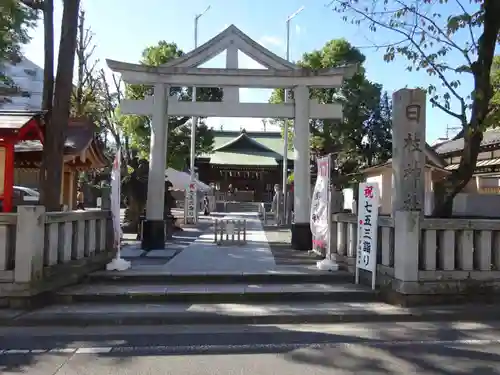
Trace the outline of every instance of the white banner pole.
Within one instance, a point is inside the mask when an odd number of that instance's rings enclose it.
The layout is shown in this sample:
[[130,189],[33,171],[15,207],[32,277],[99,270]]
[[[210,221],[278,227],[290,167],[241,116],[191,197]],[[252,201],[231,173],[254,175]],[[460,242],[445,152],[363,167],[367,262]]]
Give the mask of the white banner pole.
[[121,258],[121,243],[122,233],[120,221],[121,183],[121,151],[119,148],[116,153],[112,168],[111,181],[111,210],[114,233],[114,246],[116,247],[117,251],[115,258],[106,266],[107,270],[125,271],[131,267],[131,262]]
[[[332,211],[331,207],[332,191],[330,184],[331,172],[331,153],[327,156],[317,160],[318,166],[318,175],[314,192],[311,210],[311,214],[314,214],[318,205],[324,205],[321,207],[326,207],[326,212],[321,210],[321,217],[316,217],[316,220],[320,220],[322,224],[326,224],[326,235],[323,235],[322,239],[326,241],[325,258],[321,261],[316,262],[319,270],[337,271],[339,269],[339,265],[331,259],[331,233],[332,227],[331,223],[332,219]],[[321,197],[316,195],[321,191],[326,191]],[[325,199],[325,194],[327,202],[319,202]],[[322,222],[326,219],[326,223]]]
[[331,203],[332,197],[331,174],[331,154],[329,154],[328,157],[328,169],[327,173],[328,189],[327,200],[328,198],[327,207],[327,221],[328,225],[327,246],[327,254],[326,258],[331,261],[331,233],[332,227],[331,223],[332,219],[332,210]]

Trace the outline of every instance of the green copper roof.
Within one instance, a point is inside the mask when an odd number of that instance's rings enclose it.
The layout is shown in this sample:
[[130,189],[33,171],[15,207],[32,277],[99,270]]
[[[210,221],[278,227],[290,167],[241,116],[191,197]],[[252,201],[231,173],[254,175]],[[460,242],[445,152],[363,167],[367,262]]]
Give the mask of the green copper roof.
[[[214,150],[212,154],[203,155],[203,157],[210,157],[210,164],[231,165],[245,165],[268,166],[277,165],[277,161],[282,160],[284,143],[280,133],[276,132],[214,131]],[[288,159],[293,161],[293,152],[291,149],[288,154]]]
[[210,162],[211,164],[228,165],[234,165],[257,166],[276,166],[277,164],[276,158],[272,155],[262,155],[242,154],[238,154],[230,152],[215,152],[211,157]]

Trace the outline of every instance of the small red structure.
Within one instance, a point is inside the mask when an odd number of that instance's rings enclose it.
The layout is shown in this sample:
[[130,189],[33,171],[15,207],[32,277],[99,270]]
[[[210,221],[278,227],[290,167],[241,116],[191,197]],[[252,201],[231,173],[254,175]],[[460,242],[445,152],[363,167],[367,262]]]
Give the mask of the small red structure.
[[12,212],[12,200],[14,180],[14,172],[15,146],[17,142],[24,141],[35,140],[43,143],[43,112],[15,111],[8,111],[0,110],[0,200],[2,203],[2,212]]

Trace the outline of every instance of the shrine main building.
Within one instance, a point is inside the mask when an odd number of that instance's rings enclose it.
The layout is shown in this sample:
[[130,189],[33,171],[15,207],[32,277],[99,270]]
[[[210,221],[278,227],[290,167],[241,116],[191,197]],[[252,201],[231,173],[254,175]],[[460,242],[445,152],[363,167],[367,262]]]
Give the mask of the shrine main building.
[[[214,142],[213,151],[209,154],[202,155],[195,160],[200,180],[208,184],[213,183],[217,190],[226,193],[230,184],[237,191],[249,193],[240,195],[244,201],[271,201],[275,184],[282,184],[284,142],[280,132],[259,131],[255,132],[248,132],[244,130],[237,131],[214,130]],[[288,150],[288,174],[292,173],[294,167],[293,163],[294,155],[293,150]]]

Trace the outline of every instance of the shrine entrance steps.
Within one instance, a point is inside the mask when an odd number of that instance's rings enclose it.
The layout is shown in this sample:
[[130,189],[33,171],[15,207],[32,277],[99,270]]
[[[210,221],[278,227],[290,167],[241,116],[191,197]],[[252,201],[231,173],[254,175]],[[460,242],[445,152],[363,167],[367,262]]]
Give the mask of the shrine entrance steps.
[[298,271],[284,268],[280,271],[263,274],[190,274],[192,275],[124,273],[114,276],[104,272],[96,273],[84,284],[62,290],[58,295],[56,304],[22,314],[3,324],[22,326],[64,326],[163,325],[257,324],[284,324],[429,321],[454,320],[498,319],[499,309],[470,309],[462,307],[416,308],[403,308],[378,302],[378,294],[366,288],[353,285],[351,276],[345,272],[329,273]]
[[42,326],[137,325],[276,324],[378,322],[460,320],[498,318],[500,312],[497,308],[482,309],[475,306],[473,309],[448,307],[430,308],[403,308],[382,303],[378,292],[363,286],[355,285],[352,274],[343,271],[333,272],[319,271],[314,264],[284,264],[278,260],[268,246],[270,238],[266,239],[260,221],[247,215],[249,223],[248,243],[242,246],[219,246],[209,239],[210,233],[202,236],[163,266],[138,266],[123,272],[102,271],[91,274],[85,282],[62,289],[54,297],[53,304],[34,311],[12,313],[3,319],[0,312],[0,324],[23,326],[36,325]]

